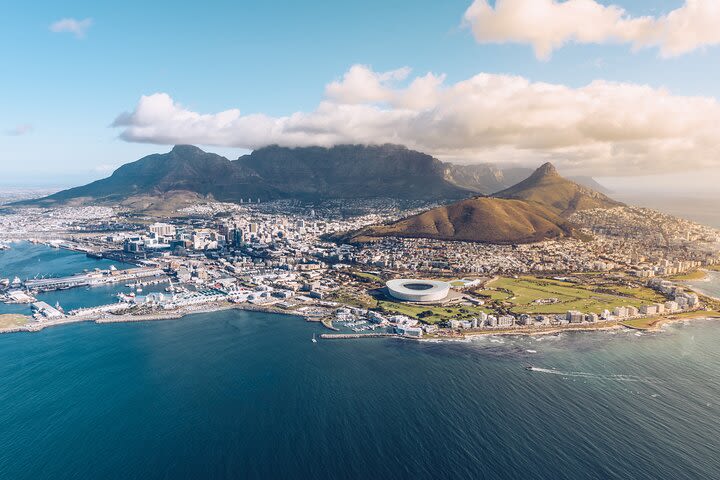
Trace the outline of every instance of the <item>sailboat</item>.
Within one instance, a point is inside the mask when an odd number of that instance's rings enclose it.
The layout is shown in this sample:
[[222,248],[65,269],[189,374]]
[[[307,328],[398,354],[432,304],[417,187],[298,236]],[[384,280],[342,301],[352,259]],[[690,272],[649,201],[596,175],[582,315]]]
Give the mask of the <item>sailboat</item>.
[[317,343],[317,339],[316,338],[315,333],[313,333],[312,341],[313,343]]

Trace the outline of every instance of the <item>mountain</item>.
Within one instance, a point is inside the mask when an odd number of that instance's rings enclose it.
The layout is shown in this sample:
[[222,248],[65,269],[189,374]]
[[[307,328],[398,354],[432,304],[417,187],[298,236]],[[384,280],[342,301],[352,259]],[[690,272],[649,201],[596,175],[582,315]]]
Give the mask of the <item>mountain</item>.
[[[516,184],[530,176],[534,170],[530,168],[507,166],[486,163],[465,165],[445,163],[445,178],[450,182],[479,194],[488,195],[504,190]],[[612,193],[590,176],[571,176],[567,178],[578,184],[602,193]]]
[[120,167],[109,177],[86,185],[65,190],[36,201],[45,204],[91,201],[101,203],[121,202],[136,196],[153,196],[162,195],[172,192],[191,192],[198,196],[212,195],[218,198],[230,198],[241,192],[249,194],[257,194],[257,185],[253,181],[254,174],[243,169],[221,156],[203,151],[197,147],[180,145],[175,147],[168,154],[154,154]]
[[511,187],[494,194],[496,198],[520,200],[537,203],[551,209],[555,213],[563,217],[568,217],[577,211],[595,208],[610,208],[624,205],[612,199],[603,194],[562,177],[551,163],[545,163],[526,179]]
[[604,194],[608,195],[613,193],[613,191],[601,184],[596,180],[592,177],[588,176],[569,176],[568,179],[580,185],[591,189]]
[[[391,223],[371,226],[339,236],[335,240],[351,243],[367,243],[386,237],[422,238],[504,244],[529,243],[565,237],[583,237],[566,218],[576,211],[591,208],[611,208],[622,204],[611,199],[605,195],[561,177],[552,164],[546,163],[532,173],[528,178],[490,197],[478,196],[445,206],[438,207]],[[468,186],[472,177],[469,173],[480,173],[480,168],[451,171],[455,179],[464,174],[462,185]]]
[[504,168],[491,164],[484,163],[480,164],[465,165],[446,163],[444,166],[444,175],[447,180],[463,188],[485,195],[491,194],[504,189],[516,183],[525,178],[532,173],[532,169],[520,168]]
[[238,159],[237,163],[258,174],[265,182],[289,196],[303,198],[359,198],[388,197],[418,199],[437,199],[460,198],[473,193],[456,185],[444,178],[444,164],[431,156],[396,145],[385,144],[381,146],[343,145],[327,148],[320,147],[288,148],[273,146],[262,148]]
[[[168,153],[150,155],[118,168],[110,177],[39,199],[18,203],[24,205],[120,204],[135,211],[156,212],[172,212],[187,204],[208,199],[231,202],[284,199],[290,198],[307,200],[380,198],[385,197],[409,200],[448,200],[465,198],[478,193],[486,194],[501,190],[501,197],[509,192],[508,183],[519,181],[531,172],[526,168],[500,168],[490,164],[470,165],[457,165],[441,162],[429,155],[399,146],[390,144],[378,146],[342,145],[329,148],[319,147],[289,148],[273,146],[258,149],[233,161],[190,145],[177,145]],[[601,195],[589,190],[583,196]],[[576,191],[580,185],[569,182]]]
[[510,200],[486,197],[474,197],[450,205],[438,207],[388,224],[367,227],[337,238],[337,240],[349,243],[366,243],[376,241],[384,237],[423,238],[446,240],[501,244],[530,243],[550,239],[575,236],[574,227],[550,209],[539,204],[518,200]]
[[104,203],[145,204],[149,202],[162,203],[162,198],[186,199],[211,198],[221,201],[236,202],[250,198],[264,201],[285,198],[311,199],[391,197],[405,199],[443,199],[462,198],[473,193],[444,179],[444,164],[431,156],[396,145],[369,146],[347,145],[332,147],[287,148],[274,146],[259,149],[234,161],[189,145],[178,145],[167,154],[153,154],[119,168],[109,177],[80,187],[72,188],[26,204],[52,205],[57,204]]

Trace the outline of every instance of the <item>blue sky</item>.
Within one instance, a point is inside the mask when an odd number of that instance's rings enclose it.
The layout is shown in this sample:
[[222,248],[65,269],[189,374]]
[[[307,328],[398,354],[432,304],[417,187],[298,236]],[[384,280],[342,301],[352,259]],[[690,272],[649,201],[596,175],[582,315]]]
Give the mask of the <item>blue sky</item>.
[[[169,2],[105,2],[89,1],[5,2],[0,19],[0,54],[4,70],[0,78],[0,165],[0,185],[56,184],[61,186],[105,176],[110,168],[150,153],[169,150],[163,145],[130,142],[117,138],[123,129],[110,128],[117,115],[133,110],[142,95],[164,92],[192,112],[213,113],[237,107],[243,114],[260,112],[275,117],[314,110],[323,99],[326,84],[339,80],[353,64],[369,65],[378,73],[409,66],[417,76],[430,72],[447,75],[446,83],[453,84],[483,72],[522,76],[532,82],[545,82],[579,88],[597,79],[664,87],[677,96],[720,97],[720,47],[706,47],[673,58],[661,58],[655,47],[633,52],[628,45],[569,45],[554,51],[550,60],[539,60],[526,44],[479,44],[461,21],[472,0],[412,1],[367,0],[342,2],[246,1]],[[683,0],[616,0],[631,15],[659,15],[683,5]],[[83,39],[69,32],[51,32],[50,25],[63,18],[93,19]],[[246,150],[216,144],[207,148],[233,158]]]

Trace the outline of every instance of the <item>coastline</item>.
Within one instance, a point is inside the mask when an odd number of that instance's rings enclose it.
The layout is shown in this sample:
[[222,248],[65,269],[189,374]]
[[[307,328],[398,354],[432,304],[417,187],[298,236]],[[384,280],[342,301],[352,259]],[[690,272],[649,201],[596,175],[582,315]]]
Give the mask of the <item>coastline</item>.
[[443,340],[454,341],[465,340],[485,336],[530,336],[551,335],[566,332],[587,332],[620,330],[625,329],[646,332],[660,332],[663,325],[672,324],[695,320],[720,320],[720,312],[698,311],[685,314],[646,318],[647,326],[629,325],[627,321],[619,321],[609,322],[603,325],[593,324],[539,327],[531,329],[506,329],[475,331],[448,335],[428,335],[421,338],[403,337],[398,338],[407,338],[420,341],[434,341]]
[[[618,330],[625,329],[648,332],[660,331],[663,325],[703,319],[708,320],[720,320],[720,313],[711,311],[697,311],[684,314],[641,319],[644,323],[633,325],[626,321],[615,321],[602,324],[589,324],[539,327],[528,329],[517,328],[513,329],[481,330],[443,335],[426,335],[421,338],[410,337],[399,335],[382,335],[389,337],[419,341],[460,341],[485,336],[528,336],[551,335],[566,332],[585,332]],[[90,322],[98,324],[145,322],[175,320],[194,314],[211,313],[229,310],[253,311],[298,317],[308,322],[320,323],[329,330],[339,332],[328,319],[312,317],[296,312],[282,309],[272,306],[266,306],[243,303],[239,304],[225,303],[202,307],[188,307],[177,310],[136,315],[129,314],[115,315],[108,314],[98,317],[68,317],[54,321],[27,323],[23,325],[0,328],[0,334],[41,331],[47,328],[77,323]],[[355,334],[346,338],[356,338]],[[373,334],[359,334],[364,336]]]
[[315,321],[302,314],[269,306],[261,306],[249,304],[232,304],[227,304],[207,306],[208,307],[187,308],[164,312],[157,312],[140,315],[109,315],[97,317],[67,317],[60,320],[53,321],[28,323],[24,325],[4,328],[0,329],[0,334],[6,334],[24,332],[38,332],[48,328],[78,323],[89,322],[100,324],[145,322],[175,320],[194,314],[211,313],[229,310],[241,310],[286,315],[303,318],[307,321]]

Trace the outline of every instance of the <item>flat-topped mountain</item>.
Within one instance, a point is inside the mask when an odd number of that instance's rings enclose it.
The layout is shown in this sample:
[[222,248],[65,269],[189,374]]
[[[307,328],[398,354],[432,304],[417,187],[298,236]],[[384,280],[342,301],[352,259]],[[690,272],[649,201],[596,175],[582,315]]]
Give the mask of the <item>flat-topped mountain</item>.
[[168,153],[150,155],[120,167],[109,177],[39,199],[19,203],[24,205],[120,204],[137,211],[169,212],[203,199],[231,202],[284,199],[318,200],[333,199],[392,198],[407,200],[454,200],[501,190],[498,197],[538,202],[563,215],[578,209],[617,204],[603,195],[562,178],[554,170],[538,171],[525,180],[510,188],[506,188],[509,181],[518,181],[527,176],[529,170],[522,168],[500,168],[490,165],[456,165],[442,162],[429,155],[396,145],[367,146],[363,145],[342,145],[329,148],[319,147],[290,148],[271,146],[259,149],[234,161],[189,145],[178,145]]
[[402,146],[388,144],[379,146],[351,145],[341,145],[330,148],[319,147],[289,148],[274,146],[262,148],[238,159],[236,163],[256,173],[265,182],[289,196],[317,198],[354,198],[387,197],[410,199],[437,199],[460,198],[470,195],[471,191],[454,184],[444,177],[444,164],[431,156]]
[[181,192],[195,198],[202,197],[223,201],[234,202],[250,198],[264,201],[287,198],[309,199],[389,197],[403,199],[420,199],[424,200],[461,198],[471,195],[472,191],[453,184],[444,177],[444,164],[431,156],[396,145],[369,146],[355,145],[343,145],[330,148],[317,147],[289,148],[273,146],[259,149],[234,161],[218,155],[206,152],[194,146],[181,145],[164,154],[153,154],[118,168],[110,177],[27,203],[46,205],[74,203],[133,203],[140,199],[176,196]]
[[386,237],[419,238],[501,244],[528,243],[549,239],[573,236],[574,228],[550,209],[538,204],[517,200],[509,200],[486,197],[474,197],[450,205],[438,207],[388,224],[367,227],[338,238],[347,243],[367,243]]
[[547,207],[563,217],[568,217],[578,210],[585,210],[595,208],[609,208],[624,205],[601,193],[562,177],[551,163],[545,163],[534,172],[526,179],[513,186],[492,195],[497,198],[521,200],[537,203]]

